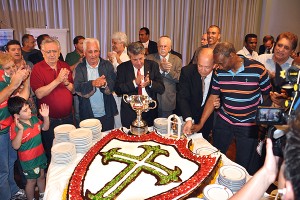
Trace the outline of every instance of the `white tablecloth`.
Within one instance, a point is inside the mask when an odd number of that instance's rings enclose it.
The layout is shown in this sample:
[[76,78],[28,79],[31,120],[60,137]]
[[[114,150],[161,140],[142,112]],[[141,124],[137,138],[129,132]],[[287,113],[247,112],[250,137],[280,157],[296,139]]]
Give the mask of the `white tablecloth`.
[[[82,154],[78,153],[76,159],[71,163],[67,165],[58,165],[52,162],[51,163],[48,170],[46,182],[46,188],[44,198],[44,200],[57,200],[61,199],[63,192],[66,187],[69,180],[75,168],[84,155],[85,154]],[[193,140],[194,147],[193,150],[195,153],[197,149],[201,147],[205,147],[214,148],[208,141],[203,138],[201,133],[197,133],[190,136],[188,137]],[[223,154],[222,155],[222,160],[224,165],[236,165],[240,167],[242,167],[229,159]],[[108,134],[109,131],[103,133],[103,136],[107,134]],[[249,180],[249,174],[248,176],[247,180],[248,178]]]

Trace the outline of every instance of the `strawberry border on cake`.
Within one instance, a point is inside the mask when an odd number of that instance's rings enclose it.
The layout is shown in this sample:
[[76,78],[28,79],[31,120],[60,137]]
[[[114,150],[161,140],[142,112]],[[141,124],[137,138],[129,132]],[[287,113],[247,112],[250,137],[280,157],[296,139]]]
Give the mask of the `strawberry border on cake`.
[[87,173],[87,170],[94,159],[99,153],[99,152],[107,143],[113,139],[118,139],[123,141],[144,142],[149,141],[153,141],[161,144],[170,145],[174,146],[182,157],[186,158],[194,162],[199,166],[199,170],[189,179],[181,183],[180,185],[165,192],[161,193],[147,199],[174,199],[181,198],[187,196],[200,187],[203,182],[207,182],[206,179],[212,174],[214,169],[219,161],[219,158],[207,156],[199,156],[191,152],[192,151],[188,148],[189,142],[187,139],[181,139],[177,140],[163,137],[159,135],[154,132],[147,134],[139,136],[135,136],[126,134],[120,130],[112,130],[108,135],[103,138],[92,147],[85,155],[78,164],[75,169],[71,177],[68,185],[67,194],[67,199],[75,199],[77,200],[84,199],[83,188],[85,177]]

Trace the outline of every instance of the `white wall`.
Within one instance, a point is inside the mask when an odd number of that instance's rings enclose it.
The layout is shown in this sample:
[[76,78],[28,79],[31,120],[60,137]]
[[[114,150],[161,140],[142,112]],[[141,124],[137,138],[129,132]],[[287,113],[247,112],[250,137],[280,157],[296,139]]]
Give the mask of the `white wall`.
[[273,35],[275,39],[280,33],[285,32],[292,32],[298,36],[298,44],[297,51],[300,51],[299,43],[300,33],[300,0],[263,0],[262,15],[261,26],[261,30],[259,34],[259,44],[262,44],[262,38],[266,35]]

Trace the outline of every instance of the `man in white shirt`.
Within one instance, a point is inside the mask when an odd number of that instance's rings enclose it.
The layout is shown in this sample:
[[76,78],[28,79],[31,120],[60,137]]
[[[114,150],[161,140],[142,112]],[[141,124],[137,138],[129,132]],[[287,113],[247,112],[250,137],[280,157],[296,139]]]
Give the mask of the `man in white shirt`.
[[[129,61],[130,59],[127,53],[127,41],[128,43],[127,35],[123,32],[115,32],[112,36],[111,41],[112,39],[112,52],[108,52],[108,58],[114,67],[114,71],[116,72],[117,71],[117,67],[123,62]],[[120,113],[120,109],[121,101],[122,97],[118,96],[114,93],[113,93],[117,106],[118,110],[118,114],[114,116],[115,128],[118,128],[122,126],[121,122]]]
[[258,55],[259,54],[255,51],[257,46],[257,35],[255,34],[248,34],[245,36],[244,45],[245,45],[242,49],[237,52],[237,54],[242,55],[247,58],[252,59],[257,59]]
[[128,55],[127,54],[127,35],[123,32],[115,32],[112,36],[112,52],[108,52],[108,57],[109,61],[113,64],[115,71],[117,71],[117,66],[123,62],[130,60]]

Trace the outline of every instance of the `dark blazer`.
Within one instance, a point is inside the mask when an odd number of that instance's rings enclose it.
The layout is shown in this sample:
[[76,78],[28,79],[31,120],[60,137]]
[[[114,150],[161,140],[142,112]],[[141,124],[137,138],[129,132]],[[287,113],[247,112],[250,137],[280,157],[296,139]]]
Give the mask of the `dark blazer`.
[[181,53],[174,51],[172,48],[170,52],[170,53],[177,56],[178,57],[182,60],[182,54],[179,54]]
[[112,94],[113,89],[115,84],[116,74],[114,73],[114,69],[112,65],[109,61],[100,58],[98,69],[99,77],[105,75],[107,83],[107,88],[98,88],[95,89],[92,85],[92,80],[88,81],[87,71],[86,64],[86,60],[77,65],[75,72],[74,84],[76,93],[78,94],[79,104],[79,108],[80,120],[82,120],[90,118],[94,118],[93,112],[91,106],[89,97],[93,95],[96,89],[99,89],[103,94],[104,104],[105,108],[106,116],[111,117],[118,113],[118,112],[115,100]]
[[[121,95],[125,94],[132,95],[138,95],[138,87],[134,87],[133,81],[136,77],[134,72],[134,68],[130,60],[122,63],[118,66],[116,83],[115,86],[115,91],[117,95]],[[152,84],[151,88],[148,86],[145,88],[147,93],[152,99],[157,101],[157,93],[162,94],[165,89],[161,75],[159,71],[159,67],[157,63],[149,60],[145,60],[144,65],[144,75],[149,74],[150,80],[152,80]],[[129,128],[131,124],[136,118],[136,112],[132,110],[131,106],[122,100],[121,105],[121,121],[123,126]],[[142,114],[142,118],[147,122],[149,126],[153,126],[153,121],[157,116],[157,107],[156,109],[145,112]]]
[[157,43],[153,41],[149,40],[148,49],[149,54],[157,53],[158,52]]
[[[265,54],[265,51],[266,49],[264,45],[260,45],[259,48],[259,52],[258,53],[259,55],[264,54]],[[272,50],[271,49],[270,53],[274,53],[274,49],[275,45],[274,43]]]
[[[201,77],[197,69],[197,64],[192,64],[182,68],[180,77],[179,81],[177,99],[180,111],[184,120],[188,117],[192,117],[196,123],[198,123],[202,115],[203,110],[205,106],[206,101],[203,106],[201,106],[203,98],[202,91],[202,82]],[[212,130],[213,122],[213,113],[206,122],[201,131],[200,131],[207,140],[209,132]],[[206,100],[207,100],[211,92],[212,79],[210,85],[210,86]]]

